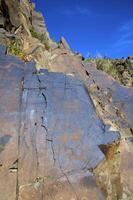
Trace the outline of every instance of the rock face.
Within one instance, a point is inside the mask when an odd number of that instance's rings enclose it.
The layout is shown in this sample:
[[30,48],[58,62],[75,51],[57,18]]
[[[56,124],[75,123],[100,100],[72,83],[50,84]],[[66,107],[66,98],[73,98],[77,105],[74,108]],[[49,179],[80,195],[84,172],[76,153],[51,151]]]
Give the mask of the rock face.
[[39,13],[34,10],[33,9],[32,16],[32,24],[36,32],[40,34],[47,32],[47,30],[45,24],[44,19],[41,13]]
[[35,5],[27,0],[23,0],[19,1],[13,0],[7,1],[9,0],[1,0],[0,3],[0,43],[8,45],[10,47],[8,53],[13,54],[22,58],[26,60],[30,60],[34,58],[39,65],[45,67],[47,64],[48,57],[45,55],[50,54],[47,50],[49,49],[52,44],[52,42],[47,31],[43,17],[41,14],[36,12],[35,9]]
[[[91,170],[97,166],[101,161],[105,160],[105,156],[98,146],[103,145],[108,146],[108,145],[119,140],[120,136],[118,132],[109,131],[109,127],[104,124],[97,115],[93,104],[89,95],[84,86],[83,82],[69,76],[59,73],[51,73],[46,70],[42,70],[38,73],[35,68],[33,63],[25,64],[14,57],[9,56],[5,56],[3,51],[0,62],[0,90],[1,96],[0,103],[1,107],[0,112],[0,125],[1,123],[0,142],[0,199],[14,200],[16,198],[21,200],[34,199],[59,199],[61,198],[65,200],[70,199],[86,199],[89,197],[97,199],[106,199],[97,186],[96,182]],[[1,47],[1,53],[3,48]]]
[[[133,151],[132,147],[133,137],[133,89],[128,87],[124,87],[117,82],[109,75],[97,69],[95,62],[85,62],[81,54],[73,52],[64,38],[62,38],[59,44],[52,42],[47,31],[44,20],[41,14],[35,11],[35,5],[27,0],[0,0],[0,43],[9,45],[7,47],[0,45],[0,150],[0,200],[60,200],[133,200],[133,166],[132,162],[133,158]],[[128,82],[128,74],[124,72],[124,83]],[[131,64],[130,72],[132,69],[132,57],[127,58]],[[23,62],[33,59],[35,59],[31,62]],[[8,53],[18,56],[5,55]]]
[[120,83],[124,85],[124,86],[133,87],[133,73],[132,60],[130,58],[132,57],[130,57],[126,59],[122,58],[124,59],[108,59],[104,58],[103,60],[103,58],[99,59],[95,59],[96,64],[97,68],[98,69],[104,71],[110,75],[114,78]]
[[[121,139],[119,144],[113,147],[106,148],[102,145],[101,148],[106,154],[106,161],[95,170],[94,171],[97,181],[104,192],[105,192],[107,200],[118,199],[123,200],[125,199],[132,200],[133,192],[132,188],[133,180],[127,177],[132,177],[133,169],[131,162],[133,158],[132,144],[133,132],[133,109],[132,105],[133,101],[133,89],[119,85],[113,78],[108,75],[104,72],[97,70],[96,66],[94,62],[90,63],[83,62],[82,60],[71,54],[65,51],[62,54],[61,50],[55,50],[53,53],[57,55],[51,62],[51,70],[57,72],[63,72],[81,80],[83,80],[88,91],[99,115],[102,120],[109,125],[110,125],[112,130],[119,130],[121,135]],[[128,176],[125,175],[128,174]]]

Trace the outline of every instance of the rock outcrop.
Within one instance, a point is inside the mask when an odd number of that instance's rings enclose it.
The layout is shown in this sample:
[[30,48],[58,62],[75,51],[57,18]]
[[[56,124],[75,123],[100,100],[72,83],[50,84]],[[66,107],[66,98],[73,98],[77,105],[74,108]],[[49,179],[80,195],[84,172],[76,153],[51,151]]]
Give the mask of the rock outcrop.
[[59,50],[55,50],[55,53],[59,55],[52,61],[51,65],[51,69],[56,72],[59,71],[84,81],[86,87],[89,93],[98,113],[99,117],[106,123],[111,126],[111,130],[119,130],[121,135],[120,143],[115,146],[107,148],[101,145],[101,149],[105,152],[107,156],[107,160],[101,165],[96,169],[94,171],[101,188],[102,188],[106,195],[106,199],[109,200],[115,199],[126,200],[124,199],[132,200],[133,191],[132,186],[133,181],[132,178],[129,181],[129,177],[132,177],[133,169],[131,162],[133,158],[132,144],[133,132],[133,110],[132,106],[133,100],[133,89],[126,87],[122,86],[118,83],[111,77],[104,72],[97,70],[96,66],[94,62],[87,63],[78,58],[74,55],[70,55],[68,52],[64,53],[59,52]]
[[[0,199],[8,199],[12,200],[17,199],[24,200],[31,199],[31,191],[32,193],[32,199],[61,199],[81,199],[94,196],[98,199],[105,199],[104,195],[97,186],[91,170],[95,168],[101,161],[105,160],[105,156],[99,147],[103,145],[107,146],[118,141],[121,138],[119,132],[109,131],[109,126],[103,123],[96,113],[94,106],[88,92],[86,90],[82,81],[76,79],[61,73],[51,73],[46,70],[42,70],[38,73],[35,68],[35,63],[31,63],[25,64],[14,57],[9,56],[5,56],[3,51],[0,62],[0,90],[1,96],[0,103],[1,107],[0,112],[0,125],[1,129],[0,138],[0,186]],[[0,51],[4,50],[2,46]]]
[[[0,0],[0,43],[8,46],[0,46],[0,92],[1,96],[0,101],[0,200],[60,200],[128,200],[133,200],[133,180],[132,176],[133,172],[133,163],[132,165],[133,153],[132,145],[133,139],[133,91],[132,87],[126,87],[121,85],[105,72],[98,70],[95,61],[85,62],[81,54],[73,52],[64,38],[57,44],[51,40],[46,28],[44,20],[42,15],[35,11],[35,5],[27,0]],[[128,86],[129,82],[125,74],[124,84]],[[129,62],[132,63],[132,57],[128,57]],[[25,61],[35,60],[31,62]],[[17,56],[10,55],[8,54],[13,54]]]
[[35,5],[27,0],[23,0],[19,1],[13,0],[7,1],[9,0],[1,0],[0,3],[0,43],[5,44],[9,46],[8,51],[8,53],[13,54],[25,60],[30,60],[34,58],[34,60],[42,66],[43,66],[47,65],[48,61],[48,57],[47,55],[51,53],[47,50],[49,50],[51,45],[52,45],[52,41],[51,41],[45,25],[45,23],[42,14],[35,11]]

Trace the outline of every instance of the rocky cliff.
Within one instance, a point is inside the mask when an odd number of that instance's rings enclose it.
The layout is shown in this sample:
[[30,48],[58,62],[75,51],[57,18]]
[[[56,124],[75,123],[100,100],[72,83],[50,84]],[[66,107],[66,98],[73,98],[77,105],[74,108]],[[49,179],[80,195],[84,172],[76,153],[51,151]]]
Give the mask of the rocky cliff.
[[52,43],[49,37],[49,35],[46,28],[42,14],[35,11],[35,5],[26,0],[17,1],[15,0],[1,0],[0,3],[0,42],[3,44],[7,44],[8,46],[7,52],[11,54],[13,54],[25,60],[31,60],[33,57],[35,61],[41,65],[46,65],[44,64],[48,62],[47,61],[49,55],[48,50],[50,50],[50,46],[52,46]]
[[[63,37],[58,44],[51,40],[45,25],[44,19],[41,14],[35,11],[35,5],[27,0],[0,0],[0,43],[7,46],[0,45],[0,151],[0,200],[60,200],[133,200],[133,166],[132,162],[133,156],[133,151],[132,147],[133,139],[133,90],[130,84],[122,82],[129,87],[122,86],[120,80],[116,81],[110,73],[106,73],[97,69],[97,62],[93,60],[86,62],[82,56],[78,53],[73,52]],[[131,74],[130,79],[132,82],[132,69],[130,68]],[[99,65],[104,69],[104,63]]]

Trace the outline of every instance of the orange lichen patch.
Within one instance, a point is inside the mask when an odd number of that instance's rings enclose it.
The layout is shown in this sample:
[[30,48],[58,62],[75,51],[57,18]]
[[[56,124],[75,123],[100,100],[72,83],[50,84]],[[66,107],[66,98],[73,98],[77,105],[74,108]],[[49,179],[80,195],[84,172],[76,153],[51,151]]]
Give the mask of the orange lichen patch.
[[106,157],[106,160],[103,162],[93,171],[95,175],[97,181],[96,181],[98,185],[101,189],[106,197],[106,199],[121,199],[122,197],[123,189],[123,185],[121,177],[120,166],[120,153],[119,149],[120,141],[119,143],[115,143],[111,145],[107,146],[103,146],[99,148],[102,150]]
[[83,138],[82,137],[81,133],[76,133],[72,135],[71,138],[73,141],[79,141]]
[[69,138],[68,134],[64,134],[61,138],[61,139],[65,144],[67,142]]
[[78,133],[75,133],[71,135],[67,134],[67,133],[61,136],[61,141],[64,141],[62,142],[67,143],[69,141],[78,141],[82,140],[83,135],[82,134],[81,132],[76,132]]
[[118,147],[118,144],[114,143],[110,145],[101,145],[99,146],[101,150],[105,155],[107,160],[113,160],[116,154],[116,153],[120,153],[121,152],[117,151]]
[[73,109],[77,111],[80,109],[80,103],[76,100],[71,101],[73,102],[67,102],[69,101],[65,102],[64,106],[66,107],[64,108],[69,110],[70,109],[74,110]]

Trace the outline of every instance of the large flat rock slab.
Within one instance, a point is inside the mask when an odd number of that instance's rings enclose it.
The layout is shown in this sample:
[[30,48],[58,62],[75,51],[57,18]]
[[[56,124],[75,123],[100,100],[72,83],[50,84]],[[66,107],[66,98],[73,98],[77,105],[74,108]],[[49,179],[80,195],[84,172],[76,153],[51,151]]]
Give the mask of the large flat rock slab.
[[18,158],[18,139],[19,135],[20,119],[20,105],[22,93],[21,87],[21,83],[23,74],[23,70],[21,68],[19,64],[11,62],[6,61],[6,57],[4,56],[0,56],[0,199],[3,200],[9,200],[7,199],[13,200],[16,198],[17,176],[17,166],[16,166]]
[[[123,187],[117,192],[118,197],[121,192],[121,198],[125,200],[126,199],[132,200],[133,192],[133,181],[132,177],[133,171],[132,163],[133,157],[133,150],[132,146],[133,138],[133,88],[125,87],[121,85],[110,76],[106,73],[97,69],[94,62],[84,62],[76,56],[71,53],[66,52],[56,48],[53,52],[54,56],[50,66],[51,71],[58,72],[62,72],[66,74],[71,74],[72,76],[84,81],[84,82],[99,115],[102,120],[107,124],[111,125],[111,129],[115,130],[119,130],[121,134],[121,140],[119,146],[120,167],[118,163],[116,168],[116,172],[114,174],[114,168],[112,171],[113,176],[111,175],[109,179],[109,172],[105,176],[107,176],[107,180],[108,184],[104,183],[104,187],[108,190],[108,194],[107,194],[110,199],[115,197],[116,188],[114,181],[116,177],[119,179],[119,187]],[[103,177],[99,175],[99,180]],[[102,182],[105,182],[105,177],[104,177]],[[112,186],[112,192],[109,191]]]
[[123,189],[121,189],[122,199],[127,199],[132,200],[133,194],[133,186],[132,188],[133,182],[133,167],[132,163],[133,157],[133,150],[132,146],[133,142],[133,89],[131,88],[125,87],[116,82],[115,80],[106,74],[106,73],[96,69],[94,65],[95,64],[90,64],[84,63],[84,67],[89,76],[88,79],[87,84],[92,97],[96,103],[96,105],[101,114],[102,119],[107,122],[112,124],[113,127],[117,127],[117,129],[119,129],[121,133],[121,141],[119,146],[120,154],[120,162],[119,171],[121,182]]
[[96,183],[92,170],[104,160],[105,156],[98,146],[103,145],[109,145],[120,139],[119,132],[109,131],[109,127],[104,124],[97,115],[95,109],[88,92],[84,86],[83,82],[70,76],[67,76],[61,73],[51,73],[46,70],[36,71],[33,63],[29,63],[25,64],[14,57],[2,55],[0,62],[0,148],[0,199],[3,200],[53,200],[66,200],[70,199],[81,200],[89,199],[103,200],[105,198]]
[[[88,82],[88,86],[89,86],[93,83],[95,83],[102,91],[107,93],[109,98],[110,98],[110,105],[111,105],[119,109],[119,112],[124,115],[124,121],[127,123],[123,123],[123,128],[129,128],[133,128],[133,105],[132,107],[133,101],[133,89],[121,85],[112,78],[106,74],[106,73],[96,69],[94,65],[92,64],[83,63],[86,70],[90,75],[90,79]],[[121,125],[122,127],[122,124]],[[125,127],[124,126],[125,124]]]
[[[36,74],[34,67],[32,71],[25,72],[22,101],[22,127],[20,139],[20,147],[19,151],[20,153],[18,177],[19,191],[19,198],[20,200],[24,198],[29,199],[31,191],[33,191],[33,199],[72,199],[80,199],[84,198],[88,199],[88,196],[92,195],[92,199],[104,199],[103,195],[97,187],[93,177],[89,170],[95,168],[99,163],[105,159],[105,156],[100,149],[98,145],[107,145],[119,140],[119,133],[109,131],[105,124],[100,120],[96,114],[94,106],[89,96],[89,95],[82,82],[71,77],[60,73],[51,73],[46,70],[41,70],[40,73]],[[91,185],[91,181],[92,183],[91,190],[87,183]],[[33,190],[37,187],[36,191]]]

